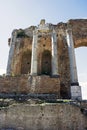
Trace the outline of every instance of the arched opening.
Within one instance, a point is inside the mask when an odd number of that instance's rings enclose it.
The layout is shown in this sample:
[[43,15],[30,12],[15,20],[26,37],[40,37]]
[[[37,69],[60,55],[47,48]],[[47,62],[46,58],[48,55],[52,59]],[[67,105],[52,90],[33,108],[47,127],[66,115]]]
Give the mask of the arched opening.
[[50,75],[51,73],[51,52],[49,50],[45,50],[42,54],[41,68],[41,74]]
[[22,56],[21,67],[21,74],[26,74],[30,73],[31,67],[31,52],[32,51],[28,50],[24,52],[23,52]]
[[80,47],[75,49],[76,57],[77,70],[78,74],[78,80],[81,87],[82,93],[82,99],[87,99],[87,47]]

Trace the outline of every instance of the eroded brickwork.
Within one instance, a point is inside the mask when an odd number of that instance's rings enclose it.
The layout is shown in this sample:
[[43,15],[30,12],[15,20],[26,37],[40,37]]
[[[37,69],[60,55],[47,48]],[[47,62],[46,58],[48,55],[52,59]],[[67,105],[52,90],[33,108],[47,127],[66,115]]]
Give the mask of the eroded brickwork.
[[24,75],[20,75],[22,76],[10,77],[0,77],[0,93],[10,93],[8,94],[12,93],[21,94],[21,93],[26,94],[30,93],[37,94],[57,94],[59,99],[60,95],[60,80],[56,79],[58,78],[53,78],[49,76],[34,76]]
[[[58,23],[57,25],[49,24],[49,28],[55,30],[57,39],[55,37],[53,42],[49,30],[45,30],[48,28],[48,25],[44,26],[46,20],[42,20],[40,23],[39,29],[42,28],[39,36],[38,34],[38,38],[34,39],[35,44],[37,45],[37,57],[34,58],[35,62],[37,62],[37,75],[30,75],[31,69],[31,64],[33,36],[33,31],[38,27],[32,26],[24,30],[20,29],[21,30],[15,30],[13,34],[17,39],[13,39],[12,46],[13,53],[12,50],[10,54],[11,58],[10,60],[11,65],[8,69],[10,75],[0,77],[0,130],[37,130],[58,130],[56,129],[63,130],[87,130],[87,102],[68,100],[61,100],[61,98],[70,98],[70,63],[70,59],[69,61],[70,56],[68,52],[68,47],[66,37],[66,29],[71,28],[72,30],[74,42],[74,47],[87,46],[87,20],[79,20],[70,20],[66,23]],[[57,56],[58,66],[58,75],[52,76],[52,60],[53,56]],[[57,49],[58,53],[57,55],[52,53],[52,44],[57,44]],[[74,97],[76,93],[78,98],[78,86],[74,86],[75,90]],[[10,39],[9,44],[11,47]],[[36,49],[36,45],[34,48]]]
[[[55,30],[57,39],[57,45],[58,57],[57,55],[58,61],[58,69],[60,84],[60,92],[61,98],[69,98],[70,96],[70,67],[68,49],[66,38],[66,29],[71,27],[73,36],[74,43],[74,47],[87,46],[87,20],[85,19],[78,19],[76,20],[70,20],[66,23],[58,23],[57,25],[49,24],[50,31],[46,30],[43,36],[43,29],[39,31],[38,32],[37,49],[37,75],[51,75],[52,73],[52,43],[51,34],[50,34],[53,28]],[[31,70],[31,62],[32,50],[33,32],[37,27],[33,26],[30,27],[24,30],[16,30],[17,32],[17,36],[16,40],[14,53],[11,66],[12,70],[12,74],[13,76],[17,75],[26,74],[30,74]],[[42,25],[44,26],[44,21],[41,22],[43,23]],[[48,26],[47,24],[46,26]],[[49,85],[48,86],[49,88]]]

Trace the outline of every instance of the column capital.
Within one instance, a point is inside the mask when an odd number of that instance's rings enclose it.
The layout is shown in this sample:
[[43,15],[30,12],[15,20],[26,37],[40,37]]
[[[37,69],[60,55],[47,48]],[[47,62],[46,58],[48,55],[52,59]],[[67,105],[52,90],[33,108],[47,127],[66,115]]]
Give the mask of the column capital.
[[66,31],[66,33],[71,34],[72,34],[72,29],[71,28],[67,28]]
[[38,31],[36,28],[33,32],[33,35],[37,35]]
[[12,35],[15,36],[17,35],[17,31],[19,30],[15,29],[12,31]]

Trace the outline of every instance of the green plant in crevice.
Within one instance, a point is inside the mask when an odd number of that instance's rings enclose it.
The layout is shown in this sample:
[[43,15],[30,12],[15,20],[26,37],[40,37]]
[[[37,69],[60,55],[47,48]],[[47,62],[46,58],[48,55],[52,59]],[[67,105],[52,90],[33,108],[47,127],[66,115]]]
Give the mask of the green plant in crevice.
[[24,30],[20,29],[17,33],[17,38],[20,38],[25,37],[23,38],[27,37],[28,39],[29,36],[25,34]]

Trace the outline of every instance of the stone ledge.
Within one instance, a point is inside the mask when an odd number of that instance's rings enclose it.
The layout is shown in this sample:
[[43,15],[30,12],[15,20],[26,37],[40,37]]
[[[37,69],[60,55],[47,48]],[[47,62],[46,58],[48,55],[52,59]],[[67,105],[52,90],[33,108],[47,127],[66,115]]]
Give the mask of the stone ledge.
[[60,96],[60,79],[58,78],[51,78],[53,77],[42,75],[44,76],[33,76],[23,75],[25,76],[21,75],[23,76],[17,76],[13,77],[9,76],[1,78],[0,79],[0,93],[14,93],[18,94],[22,93],[26,94],[30,93],[41,94],[57,94],[59,98]]
[[18,104],[15,104],[6,109],[1,109],[0,112],[0,118],[1,116],[0,125],[0,129],[3,130],[7,130],[11,128],[13,130],[19,130],[19,128],[22,128],[22,130],[55,130],[59,129],[60,130],[69,130],[73,129],[78,130],[85,130],[86,127],[87,129],[87,118],[82,113],[79,107],[73,106],[72,105],[63,103],[64,104],[58,103],[58,104],[56,103],[52,104],[54,103],[32,104],[32,105],[24,103],[25,104],[20,103],[22,104],[16,103]]

